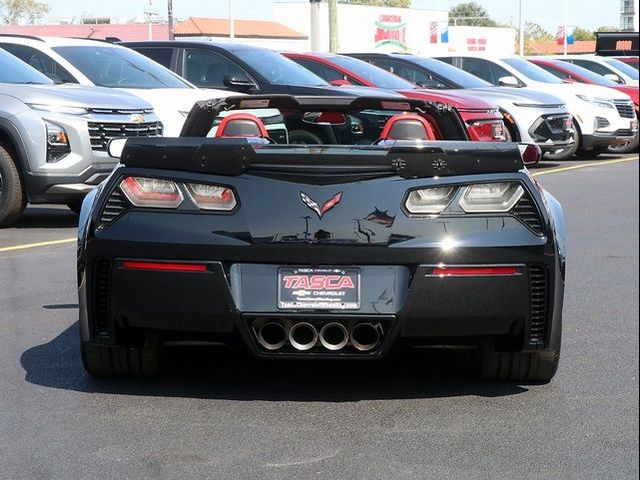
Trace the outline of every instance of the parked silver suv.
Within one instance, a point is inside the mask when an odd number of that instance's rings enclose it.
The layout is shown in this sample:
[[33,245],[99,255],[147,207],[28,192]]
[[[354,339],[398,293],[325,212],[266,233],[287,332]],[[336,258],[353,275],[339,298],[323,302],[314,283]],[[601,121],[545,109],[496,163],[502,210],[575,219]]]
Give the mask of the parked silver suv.
[[6,52],[0,50],[0,226],[10,225],[19,217],[27,203],[50,203],[67,204],[73,211],[79,211],[84,195],[108,176],[117,162],[106,153],[109,139],[136,136],[161,136],[163,128],[151,105],[137,96],[104,88],[68,85],[58,86],[42,74]]

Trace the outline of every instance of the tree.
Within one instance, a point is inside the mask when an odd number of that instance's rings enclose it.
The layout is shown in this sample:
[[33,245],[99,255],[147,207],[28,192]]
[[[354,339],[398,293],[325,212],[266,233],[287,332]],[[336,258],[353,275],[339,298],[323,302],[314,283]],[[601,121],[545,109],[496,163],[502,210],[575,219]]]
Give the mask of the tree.
[[480,5],[473,1],[471,2],[458,4],[452,7],[449,12],[449,25],[494,27],[497,26],[497,22],[496,22],[490,18],[488,12]]
[[538,24],[533,22],[525,22],[524,27],[525,41],[529,40],[538,41],[553,40],[555,37]]
[[412,0],[343,0],[338,3],[344,3],[360,5],[381,6],[389,7],[406,8],[410,8]]
[[620,31],[620,28],[615,26],[607,25],[603,25],[605,26],[600,26],[595,30],[598,32],[616,32]]
[[574,40],[577,41],[582,41],[595,40],[596,38],[593,32],[589,30],[579,27],[575,27],[575,28],[573,32]]
[[49,12],[49,8],[48,4],[34,0],[0,0],[0,18],[6,23],[13,25],[18,25],[22,19],[25,23],[33,24]]

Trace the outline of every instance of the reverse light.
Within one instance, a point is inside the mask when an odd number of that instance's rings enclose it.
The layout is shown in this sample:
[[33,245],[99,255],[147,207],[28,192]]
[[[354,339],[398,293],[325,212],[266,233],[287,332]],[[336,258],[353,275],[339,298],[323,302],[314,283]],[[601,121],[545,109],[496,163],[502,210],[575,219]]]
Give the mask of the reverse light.
[[175,182],[161,179],[140,177],[125,177],[120,184],[120,188],[129,201],[135,206],[142,207],[169,208],[176,208],[183,202],[183,196]]
[[47,163],[54,163],[64,158],[71,152],[68,135],[65,129],[61,126],[55,123],[48,121],[44,121],[46,130],[47,146]]
[[522,186],[517,183],[511,182],[501,182],[495,183],[477,184],[468,186],[459,202],[460,206],[465,212],[470,213],[509,212],[522,196],[524,192]]
[[576,95],[578,98],[595,106],[603,108],[614,109],[617,107],[613,104],[613,100],[604,98],[587,96],[588,95]]
[[453,187],[435,187],[431,188],[425,188],[411,191],[407,198],[405,205],[408,211],[413,214],[436,214],[442,212],[450,202],[455,191]]
[[204,210],[230,211],[234,209],[237,203],[233,190],[227,187],[215,185],[188,183],[185,184],[190,199],[200,208]]

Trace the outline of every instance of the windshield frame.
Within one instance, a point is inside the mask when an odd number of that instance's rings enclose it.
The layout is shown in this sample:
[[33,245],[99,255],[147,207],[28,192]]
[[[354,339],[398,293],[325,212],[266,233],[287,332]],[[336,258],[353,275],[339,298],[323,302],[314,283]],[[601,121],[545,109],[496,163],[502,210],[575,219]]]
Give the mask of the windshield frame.
[[[564,84],[565,82],[559,78],[535,64],[523,58],[512,57],[510,58],[504,58],[500,60],[516,71],[528,80],[541,83],[558,84]],[[522,71],[518,66],[522,66],[526,68]]]
[[[192,89],[196,88],[181,77],[145,56],[128,48],[114,45],[109,46],[101,44],[91,45],[61,45],[52,47],[53,51],[64,59],[96,86],[111,88],[134,89],[177,89],[186,88]],[[151,83],[143,84],[119,83],[120,80],[113,83],[106,82],[99,77],[97,70],[89,71],[89,65],[80,62],[80,58],[86,63],[88,56],[93,54],[115,57],[121,62],[120,67],[128,68],[136,72],[139,78],[146,78]],[[127,79],[123,75],[120,79]],[[94,69],[96,65],[91,65]]]

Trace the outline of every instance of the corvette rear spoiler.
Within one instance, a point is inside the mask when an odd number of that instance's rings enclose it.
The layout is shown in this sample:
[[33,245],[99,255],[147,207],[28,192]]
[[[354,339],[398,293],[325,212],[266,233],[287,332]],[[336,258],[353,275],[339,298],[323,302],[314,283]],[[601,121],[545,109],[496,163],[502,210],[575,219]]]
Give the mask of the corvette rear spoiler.
[[493,142],[453,142],[397,143],[390,146],[317,146],[295,145],[252,145],[246,139],[160,138],[136,138],[128,140],[121,157],[121,163],[128,167],[147,169],[171,170],[233,176],[251,172],[314,175],[396,175],[407,178],[518,172],[524,166],[518,144]]

